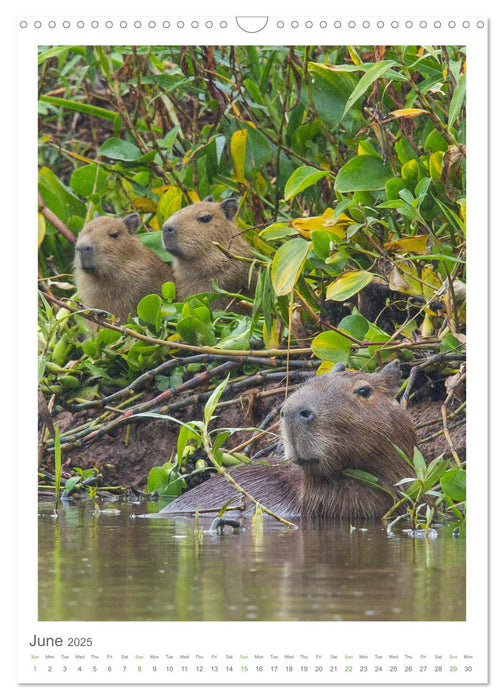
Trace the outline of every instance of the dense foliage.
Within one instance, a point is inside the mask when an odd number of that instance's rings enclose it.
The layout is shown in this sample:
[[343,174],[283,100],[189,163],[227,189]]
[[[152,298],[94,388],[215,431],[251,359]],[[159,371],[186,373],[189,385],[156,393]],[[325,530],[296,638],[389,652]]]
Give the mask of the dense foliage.
[[[248,352],[251,348],[307,347],[320,360],[370,370],[395,356],[415,367],[436,355],[440,377],[458,373],[465,354],[465,55],[462,47],[135,47],[67,46],[41,49],[39,57],[39,193],[39,245],[40,299],[40,379],[42,392],[78,403],[123,386],[169,359],[177,342],[188,350]],[[57,300],[72,298],[73,237],[94,214],[142,214],[141,240],[169,261],[161,246],[159,228],[174,210],[212,194],[216,200],[235,195],[240,199],[239,221],[259,278],[255,298],[249,300],[250,315],[209,310],[210,293],[188,301],[176,300],[172,283],[164,287],[163,296],[149,295],[138,305],[138,314],[122,330],[106,327],[89,337],[73,300],[58,308]],[[159,390],[181,386],[188,367],[175,363],[155,378]],[[256,371],[252,356],[244,372]],[[208,367],[208,359],[192,371]]]

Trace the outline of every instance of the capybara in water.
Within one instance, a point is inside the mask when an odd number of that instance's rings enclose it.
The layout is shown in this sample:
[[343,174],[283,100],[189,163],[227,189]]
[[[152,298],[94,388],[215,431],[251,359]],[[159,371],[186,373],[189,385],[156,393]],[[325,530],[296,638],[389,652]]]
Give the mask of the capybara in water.
[[[413,470],[394,448],[394,443],[411,459],[417,440],[415,430],[407,414],[394,399],[400,376],[399,363],[394,361],[375,374],[358,371],[345,371],[340,364],[330,373],[314,377],[287,398],[281,410],[281,430],[286,462],[270,466],[255,464],[238,467],[231,472],[234,479],[263,505],[284,517],[369,518],[382,516],[393,505],[393,499],[383,489],[398,495],[396,484],[401,479],[414,476]],[[160,513],[218,510],[234,495],[233,507],[239,502],[240,496],[222,476],[217,475],[179,497],[163,509]],[[364,471],[377,479],[378,489],[343,472],[351,469]]]
[[79,235],[75,248],[74,268],[77,287],[80,298],[87,307],[105,310],[113,314],[119,321],[124,322],[129,313],[136,314],[137,304],[142,297],[152,293],[160,294],[162,283],[174,280],[170,265],[161,260],[154,252],[142,244],[135,234],[141,220],[135,212],[122,218],[99,216],[85,225]]
[[[235,198],[229,198],[219,202],[214,202],[211,196],[201,201],[187,206],[172,214],[162,226],[163,247],[174,256],[173,269],[176,285],[177,300],[182,300],[192,295],[214,290],[211,284],[214,279],[218,287],[230,292],[247,294],[254,285],[254,281],[249,287],[249,264],[245,261],[231,259],[213,243],[218,242],[229,254],[250,257],[250,249],[241,236],[236,221],[238,203]],[[213,308],[220,306],[218,302],[212,304]]]

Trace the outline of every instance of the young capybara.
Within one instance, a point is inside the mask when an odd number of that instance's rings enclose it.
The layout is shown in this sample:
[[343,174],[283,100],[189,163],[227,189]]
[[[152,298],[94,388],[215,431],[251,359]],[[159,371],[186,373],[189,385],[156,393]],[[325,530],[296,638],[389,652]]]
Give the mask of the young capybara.
[[[210,195],[202,201],[187,206],[172,214],[162,226],[162,239],[164,248],[174,256],[173,269],[176,285],[177,300],[182,300],[192,295],[213,290],[212,279],[218,287],[230,292],[241,292],[245,294],[253,290],[254,282],[249,286],[249,264],[245,261],[231,259],[214,244],[217,242],[232,255],[250,257],[250,249],[241,236],[236,221],[238,203],[236,199],[231,198],[215,203]],[[217,302],[211,305],[217,309],[221,304]]]
[[104,310],[111,313],[121,322],[125,321],[129,313],[136,314],[137,305],[140,299],[148,294],[155,293],[159,294],[163,283],[174,280],[170,265],[161,260],[154,252],[142,244],[135,234],[141,220],[136,213],[126,215],[123,219],[104,216],[97,217],[86,224],[80,233],[75,248],[74,266],[78,295],[87,307]]
[[[286,462],[270,466],[254,464],[237,467],[231,472],[234,479],[263,505],[284,517],[363,518],[381,517],[392,505],[394,501],[385,489],[398,496],[396,483],[404,478],[414,476],[413,470],[394,448],[394,443],[411,459],[417,440],[415,430],[408,416],[394,398],[400,376],[399,364],[395,360],[373,375],[360,371],[345,371],[341,364],[330,373],[314,377],[287,398],[280,412],[281,430]],[[177,498],[160,512],[165,513],[218,510],[234,496],[232,506],[237,507],[240,497],[224,477],[217,475]],[[347,469],[364,471],[377,479],[378,489],[343,473]]]

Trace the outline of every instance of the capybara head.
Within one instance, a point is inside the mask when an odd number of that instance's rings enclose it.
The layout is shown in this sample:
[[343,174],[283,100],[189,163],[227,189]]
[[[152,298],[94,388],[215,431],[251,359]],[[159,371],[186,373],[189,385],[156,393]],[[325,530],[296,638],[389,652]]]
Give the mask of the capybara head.
[[176,258],[186,261],[206,259],[215,247],[212,242],[217,242],[228,248],[232,238],[239,232],[235,219],[239,204],[235,198],[229,198],[221,202],[214,202],[211,196],[200,202],[194,203],[174,213],[162,226],[162,238],[164,248]]
[[302,386],[285,401],[281,410],[281,429],[286,458],[302,468],[306,481],[319,482],[332,482],[347,468],[361,469],[378,475],[385,473],[401,460],[391,443],[398,446],[411,457],[416,440],[415,430],[407,415],[394,398],[400,376],[399,363],[394,361],[375,374],[358,371],[345,371],[343,365],[336,365],[331,373],[319,375]]
[[139,300],[148,294],[159,294],[163,283],[174,279],[170,265],[164,262],[153,250],[142,244],[135,234],[140,222],[139,216],[133,212],[122,219],[103,216],[97,217],[85,225],[79,235],[75,249],[75,279],[79,296],[84,304],[89,308],[105,310],[113,314],[117,319],[124,321],[130,313],[135,314]]
[[141,220],[137,213],[127,214],[123,219],[113,217],[99,216],[87,223],[80,232],[75,248],[74,264],[76,269],[83,270],[90,274],[100,276],[113,275],[122,263],[137,256],[143,246],[135,235]]

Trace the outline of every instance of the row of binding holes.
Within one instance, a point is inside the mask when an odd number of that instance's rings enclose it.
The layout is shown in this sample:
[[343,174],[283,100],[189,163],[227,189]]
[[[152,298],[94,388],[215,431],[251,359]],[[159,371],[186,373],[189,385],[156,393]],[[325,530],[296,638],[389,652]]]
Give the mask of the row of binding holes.
[[[171,21],[166,20],[158,23],[153,20],[146,22],[146,26],[151,29],[155,29],[158,25],[164,29],[169,29],[172,25]],[[186,28],[186,22],[180,20],[173,24],[179,29]],[[126,29],[129,23],[124,19],[116,23],[122,29]],[[91,28],[95,29],[99,28],[100,24],[97,20],[93,20],[88,24]],[[199,29],[200,23],[195,20],[187,24],[193,29]],[[114,27],[114,21],[108,20],[103,23],[104,27],[109,29]],[[132,26],[137,29],[142,28],[143,24],[140,20],[132,22]],[[83,20],[78,20],[75,25],[79,29],[85,28],[86,24]],[[222,20],[216,25],[223,29],[227,28],[229,22]],[[208,20],[203,25],[208,29],[214,28],[214,21]],[[57,28],[57,24],[53,19],[47,23],[48,28],[53,29]],[[71,27],[71,22],[65,19],[60,25],[66,29]],[[38,29],[42,27],[42,21],[36,20],[33,24],[34,28]],[[28,22],[24,20],[20,22],[20,27],[24,29],[28,27]]]
[[[314,23],[308,20],[304,24],[294,20],[289,23],[279,20],[276,24],[277,28],[282,29],[289,26],[294,29],[301,27],[309,29],[314,28]],[[338,20],[331,23],[323,20],[318,23],[319,28],[325,29],[329,27],[339,29],[344,27],[344,23]],[[160,28],[167,29],[172,26],[170,21],[166,20],[159,23]],[[155,29],[159,24],[152,19],[145,24],[150,29]],[[180,20],[173,24],[178,29],[186,28],[186,22]],[[358,27],[357,22],[351,20],[346,23],[346,27],[353,29]],[[398,29],[401,25],[396,19],[390,22],[391,29]],[[93,19],[89,24],[91,28],[98,29],[101,23]],[[423,29],[428,27],[428,21],[422,20],[417,23],[419,28]],[[222,29],[227,29],[228,21],[222,20],[216,25]],[[57,23],[51,19],[47,24],[49,29],[57,29]],[[114,21],[108,20],[104,22],[104,27],[109,29],[114,27]],[[380,20],[376,22],[377,29],[384,29],[386,25],[385,21]],[[124,29],[128,27],[128,21],[122,20],[118,22],[119,28]],[[415,23],[408,19],[404,24],[405,28],[409,29],[414,27]],[[79,29],[85,28],[86,24],[83,20],[78,20],[75,25]],[[214,28],[214,22],[209,20],[204,23],[204,27],[208,29]],[[71,21],[64,20],[61,25],[65,30],[71,27]],[[143,23],[138,20],[133,22],[133,28],[142,29]],[[195,20],[188,25],[193,29],[199,29],[200,23]],[[443,23],[436,19],[433,23],[433,27],[437,29],[443,27]],[[39,19],[33,22],[34,28],[39,29],[44,25]],[[461,26],[465,29],[470,28],[471,22],[466,20],[461,22]],[[451,20],[447,22],[447,27],[452,29],[457,27],[457,23]],[[365,29],[371,28],[371,22],[364,20],[361,26]],[[28,28],[28,21],[22,20],[19,25],[23,29]],[[486,24],[480,20],[476,22],[476,28],[483,28]]]
[[[358,27],[358,22],[351,20],[345,24],[341,21],[337,20],[332,23],[323,20],[319,22],[319,27],[323,29],[330,27],[338,29],[346,27],[353,29]],[[286,25],[295,29],[303,26],[309,29],[315,25],[312,21],[307,21],[303,24],[295,20]],[[408,29],[413,28],[416,24],[410,20],[406,20],[403,25]],[[401,23],[394,19],[390,24],[391,29],[398,29]],[[371,28],[371,22],[367,20],[363,20],[361,27],[365,29]],[[428,27],[429,23],[422,19],[417,25],[423,29]],[[380,20],[375,23],[377,28],[382,29],[386,27],[386,23]],[[433,23],[434,28],[443,28],[443,23],[436,19]],[[451,19],[446,25],[451,29],[456,28],[457,23]],[[471,24],[469,21],[463,21],[460,25],[464,28],[470,28]],[[277,22],[277,27],[281,29],[285,27],[286,23],[281,20]],[[486,24],[482,21],[477,21],[475,25],[479,28],[483,28]]]

